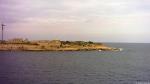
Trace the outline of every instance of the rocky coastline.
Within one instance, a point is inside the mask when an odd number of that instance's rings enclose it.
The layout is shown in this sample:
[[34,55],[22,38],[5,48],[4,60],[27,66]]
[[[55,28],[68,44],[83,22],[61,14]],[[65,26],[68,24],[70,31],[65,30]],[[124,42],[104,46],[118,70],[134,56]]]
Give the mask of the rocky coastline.
[[117,51],[121,50],[119,48],[115,48],[109,47],[105,45],[102,43],[96,43],[89,41],[90,42],[80,41],[66,41],[54,40],[48,41],[50,40],[43,40],[35,41],[31,41],[20,39],[14,39],[12,40],[6,41],[2,43],[0,43],[0,51],[91,51],[95,50],[102,51]]

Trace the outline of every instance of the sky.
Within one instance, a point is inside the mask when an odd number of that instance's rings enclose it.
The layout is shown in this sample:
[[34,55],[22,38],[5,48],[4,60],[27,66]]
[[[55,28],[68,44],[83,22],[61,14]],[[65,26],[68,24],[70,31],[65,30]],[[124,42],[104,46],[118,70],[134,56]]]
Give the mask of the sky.
[[150,43],[150,38],[149,40],[150,32],[150,0],[0,0],[0,23],[4,23],[6,25],[5,28],[4,32],[5,36],[5,39],[18,38],[27,38],[31,40],[40,40],[38,39],[47,40],[57,39],[64,40],[78,40],[102,42],[127,42],[146,43]]

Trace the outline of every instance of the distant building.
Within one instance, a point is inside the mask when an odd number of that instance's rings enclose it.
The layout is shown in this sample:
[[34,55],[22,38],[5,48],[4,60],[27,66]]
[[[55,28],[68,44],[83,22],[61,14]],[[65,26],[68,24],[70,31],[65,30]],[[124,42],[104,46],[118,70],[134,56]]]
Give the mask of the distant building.
[[24,39],[20,38],[16,38],[8,40],[8,43],[24,43]]
[[41,46],[50,47],[54,47],[59,48],[61,45],[61,41],[59,40],[51,40],[53,41],[45,40],[40,40],[42,41],[37,41],[37,45],[38,44]]
[[53,40],[49,42],[49,46],[54,47],[60,47],[62,43],[61,42],[60,40]]

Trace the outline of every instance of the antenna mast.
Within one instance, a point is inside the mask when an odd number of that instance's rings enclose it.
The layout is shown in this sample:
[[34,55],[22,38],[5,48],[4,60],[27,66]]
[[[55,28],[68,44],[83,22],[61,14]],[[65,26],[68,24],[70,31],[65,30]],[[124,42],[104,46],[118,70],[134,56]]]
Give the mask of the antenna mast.
[[2,28],[2,44],[4,41],[4,26],[5,26],[7,25],[1,24]]

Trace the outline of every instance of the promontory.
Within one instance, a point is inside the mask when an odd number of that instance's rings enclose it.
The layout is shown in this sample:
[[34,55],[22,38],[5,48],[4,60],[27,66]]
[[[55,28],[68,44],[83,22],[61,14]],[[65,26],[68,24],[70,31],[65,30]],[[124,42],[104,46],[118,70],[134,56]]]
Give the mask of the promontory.
[[29,41],[28,39],[14,38],[16,39],[12,39],[7,41],[1,41],[0,46],[0,51],[90,51],[94,50],[105,51],[120,51],[118,50],[120,49],[116,48],[109,47],[102,43],[87,41],[89,42],[81,41],[68,41],[52,40],[41,40]]

